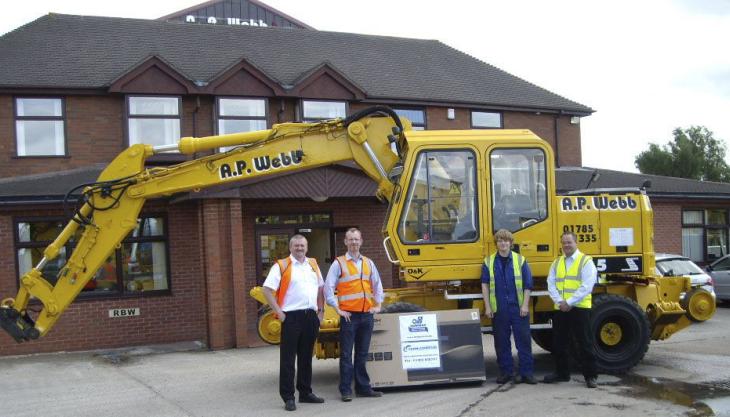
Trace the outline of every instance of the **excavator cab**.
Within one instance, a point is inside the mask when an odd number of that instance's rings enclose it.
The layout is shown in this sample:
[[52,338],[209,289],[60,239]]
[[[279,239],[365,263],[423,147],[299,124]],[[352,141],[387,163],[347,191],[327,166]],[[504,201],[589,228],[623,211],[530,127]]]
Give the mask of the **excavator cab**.
[[392,199],[384,233],[386,250],[391,258],[399,260],[406,281],[478,281],[484,257],[495,250],[493,235],[495,231],[504,228],[514,233],[517,244],[514,250],[530,257],[531,265],[536,262],[543,270],[556,256],[556,241],[553,233],[554,211],[549,197],[554,187],[553,159],[550,147],[531,132],[522,130],[500,130],[498,135],[491,131],[414,131],[406,132],[409,146],[405,158],[404,174],[400,177],[399,186]]

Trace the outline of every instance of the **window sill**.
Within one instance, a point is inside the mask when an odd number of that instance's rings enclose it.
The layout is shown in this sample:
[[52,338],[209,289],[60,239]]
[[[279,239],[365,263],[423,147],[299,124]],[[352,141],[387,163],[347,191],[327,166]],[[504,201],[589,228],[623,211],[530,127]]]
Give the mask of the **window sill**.
[[24,155],[22,156],[18,155],[14,155],[13,154],[12,159],[27,159],[31,158],[44,159],[71,159],[71,155]]
[[[108,300],[137,299],[142,298],[155,297],[172,296],[172,290],[158,290],[156,291],[146,291],[134,293],[122,293],[110,291],[96,294],[91,292],[79,294],[72,304]],[[43,304],[38,299],[34,299],[29,302],[29,306],[39,306]]]

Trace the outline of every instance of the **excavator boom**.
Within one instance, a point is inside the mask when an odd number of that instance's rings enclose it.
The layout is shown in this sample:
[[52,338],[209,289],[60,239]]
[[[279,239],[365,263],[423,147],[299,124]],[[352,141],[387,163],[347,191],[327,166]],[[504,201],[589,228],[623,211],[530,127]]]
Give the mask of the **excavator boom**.
[[[47,247],[40,262],[20,279],[20,287],[16,297],[3,300],[0,304],[0,324],[18,343],[44,336],[103,264],[107,257],[137,225],[138,216],[146,200],[187,191],[196,191],[213,186],[224,186],[228,183],[353,160],[371,178],[378,183],[378,198],[389,199],[394,187],[388,178],[392,169],[401,163],[400,155],[392,150],[404,149],[403,123],[394,112],[386,107],[372,107],[346,118],[316,123],[291,123],[275,125],[269,130],[199,138],[182,138],[177,145],[156,147],[140,144],[131,146],[115,158],[93,184],[87,184],[82,193],[82,205],[56,240]],[[155,153],[175,151],[187,154],[233,146],[231,150],[206,156],[169,167],[145,168],[146,159]],[[54,286],[41,273],[46,263],[56,258],[66,243],[81,232],[73,252],[60,270]],[[27,308],[32,297],[37,299],[44,305],[37,317],[31,317]]]

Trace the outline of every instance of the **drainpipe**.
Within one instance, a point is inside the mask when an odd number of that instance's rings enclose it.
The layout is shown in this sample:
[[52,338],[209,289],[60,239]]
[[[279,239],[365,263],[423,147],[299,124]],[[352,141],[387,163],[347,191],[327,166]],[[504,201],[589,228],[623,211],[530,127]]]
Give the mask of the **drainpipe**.
[[192,135],[194,137],[198,137],[197,124],[197,115],[201,106],[200,103],[200,96],[196,96],[196,106],[193,112],[192,117],[192,126],[193,130]]
[[285,112],[286,107],[285,106],[285,102],[283,97],[279,99],[279,109],[277,113],[277,123],[282,123]]
[[555,145],[554,149],[555,157],[555,162],[556,168],[560,168],[559,149],[559,119],[563,112],[560,110],[554,117],[554,141]]

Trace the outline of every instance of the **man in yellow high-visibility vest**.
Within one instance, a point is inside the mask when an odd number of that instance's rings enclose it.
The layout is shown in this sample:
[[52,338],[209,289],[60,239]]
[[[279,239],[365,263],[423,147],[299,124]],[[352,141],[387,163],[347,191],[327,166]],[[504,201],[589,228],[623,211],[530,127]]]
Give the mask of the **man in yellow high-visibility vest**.
[[548,383],[570,381],[569,357],[568,352],[572,337],[575,341],[578,349],[579,357],[587,388],[596,388],[597,373],[596,358],[590,331],[590,320],[592,301],[591,293],[597,279],[597,271],[591,257],[580,252],[577,247],[577,236],[571,232],[565,232],[561,237],[561,242],[563,254],[554,261],[550,269],[547,280],[550,296],[554,302],[555,312],[553,318],[553,354],[555,361],[555,373],[545,376],[543,382]]

